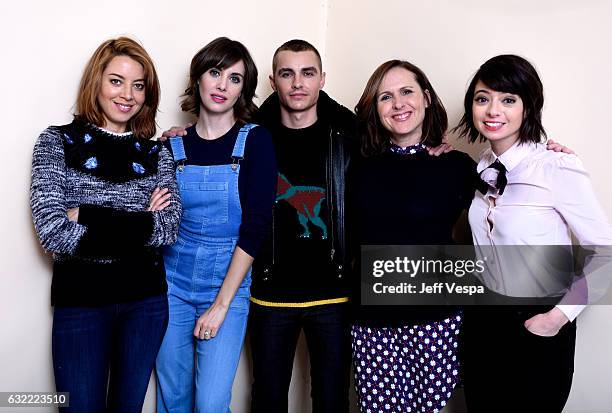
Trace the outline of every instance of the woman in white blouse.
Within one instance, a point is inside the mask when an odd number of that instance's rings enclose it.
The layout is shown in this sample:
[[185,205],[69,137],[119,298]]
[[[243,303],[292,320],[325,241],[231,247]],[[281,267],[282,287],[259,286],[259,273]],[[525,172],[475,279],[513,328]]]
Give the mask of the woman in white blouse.
[[467,311],[464,326],[464,367],[466,399],[469,412],[513,411],[561,412],[569,394],[572,380],[576,329],[575,319],[587,301],[586,282],[564,274],[543,272],[539,253],[534,261],[533,251],[550,246],[571,246],[573,234],[581,245],[600,252],[592,256],[591,264],[609,259],[598,246],[612,245],[612,231],[605,215],[596,199],[587,173],[577,156],[547,151],[544,143],[546,136],[541,120],[543,97],[542,84],[534,67],[523,58],[513,55],[500,55],[492,58],[482,65],[472,79],[464,100],[465,113],[457,129],[472,142],[487,140],[491,146],[482,153],[477,169],[483,180],[483,187],[476,194],[469,211],[469,220],[478,253],[496,257],[488,263],[496,268],[484,276],[482,282],[501,297],[542,297],[541,301],[517,299],[514,305],[482,307],[476,306]]

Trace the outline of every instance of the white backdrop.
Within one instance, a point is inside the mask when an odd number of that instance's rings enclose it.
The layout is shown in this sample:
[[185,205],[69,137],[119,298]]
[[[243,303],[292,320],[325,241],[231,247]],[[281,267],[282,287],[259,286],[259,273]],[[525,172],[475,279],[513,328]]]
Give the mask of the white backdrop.
[[[163,1],[159,0],[106,1],[90,2],[67,0],[45,1],[24,0],[3,2],[0,8],[1,83],[0,116],[3,131],[0,169],[3,177],[0,292],[0,391],[49,391],[53,389],[50,349],[51,310],[49,305],[50,261],[41,251],[32,228],[28,199],[31,150],[37,136],[47,125],[69,123],[78,82],[85,63],[98,44],[108,38],[126,34],[139,40],[153,57],[160,76],[162,97],[158,122],[161,129],[186,121],[178,106],[178,97],[184,89],[189,62],[194,53],[215,37],[223,35],[245,42],[260,69],[258,95],[265,98],[270,92],[267,79],[271,69],[271,56],[276,47],[290,38],[305,38],[321,50],[327,77],[326,91],[352,109],[373,69],[384,60],[397,57],[410,60],[425,71],[445,103],[452,125],[460,118],[464,90],[471,75],[485,59],[500,53],[522,54],[536,65],[544,82],[546,97],[544,119],[549,135],[575,149],[592,174],[593,183],[608,215],[612,217],[612,198],[606,150],[612,136],[607,122],[612,85],[608,78],[612,61],[611,1],[607,0],[587,0],[580,2],[565,0],[508,0],[502,3],[479,0],[433,0],[425,1],[389,0],[381,2],[338,0],[301,1],[283,0],[216,2],[205,0]],[[612,355],[612,309],[594,306],[580,315],[574,386],[565,412],[606,413],[612,404]],[[298,352],[291,391],[290,412],[310,412],[307,361],[302,343]],[[250,387],[250,365],[247,348],[243,355],[234,387],[232,410],[236,413],[247,412]],[[149,392],[144,412],[154,411],[154,391]],[[456,146],[476,156],[479,149],[458,141]],[[461,412],[460,402],[448,411]]]

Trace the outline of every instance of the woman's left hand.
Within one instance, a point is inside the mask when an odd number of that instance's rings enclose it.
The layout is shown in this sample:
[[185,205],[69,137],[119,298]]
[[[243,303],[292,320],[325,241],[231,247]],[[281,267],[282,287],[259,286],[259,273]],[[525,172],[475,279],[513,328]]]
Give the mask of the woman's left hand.
[[150,198],[150,204],[147,211],[151,212],[160,211],[164,209],[170,205],[170,200],[171,194],[167,188],[162,188],[156,187],[152,194]]
[[574,151],[573,151],[569,148],[559,143],[558,143],[551,139],[547,139],[547,150],[550,150],[556,152],[562,152],[568,154],[574,154]]
[[547,312],[542,314],[538,314],[525,321],[524,325],[527,330],[532,333],[539,336],[550,337],[555,336],[559,331],[569,320],[565,315],[558,307],[555,307]]
[[228,306],[216,303],[213,303],[197,320],[194,330],[194,336],[200,339],[208,340],[215,337],[225,318],[228,310]]
[[454,150],[454,148],[451,144],[447,142],[445,137],[439,146],[435,147],[427,147],[429,155],[434,156],[439,156],[444,153],[450,152],[450,151]]

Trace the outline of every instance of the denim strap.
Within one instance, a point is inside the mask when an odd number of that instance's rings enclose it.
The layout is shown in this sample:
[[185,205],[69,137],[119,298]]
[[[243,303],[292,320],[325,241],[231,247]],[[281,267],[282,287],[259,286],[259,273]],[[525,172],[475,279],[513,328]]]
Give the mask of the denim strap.
[[187,159],[183,143],[183,140],[181,136],[175,136],[169,138],[170,145],[172,149],[173,157],[175,162],[183,161]]
[[245,146],[246,144],[246,139],[250,130],[258,125],[252,124],[246,124],[239,130],[237,139],[233,149],[232,156],[232,169],[236,170],[239,163],[244,157]]

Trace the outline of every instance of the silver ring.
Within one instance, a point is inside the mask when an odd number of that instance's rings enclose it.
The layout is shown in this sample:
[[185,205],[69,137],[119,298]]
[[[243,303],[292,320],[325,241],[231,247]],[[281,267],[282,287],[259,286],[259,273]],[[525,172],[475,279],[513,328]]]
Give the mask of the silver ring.
[[204,332],[204,336],[207,337],[211,336],[210,335],[210,331],[209,330],[205,330]]

